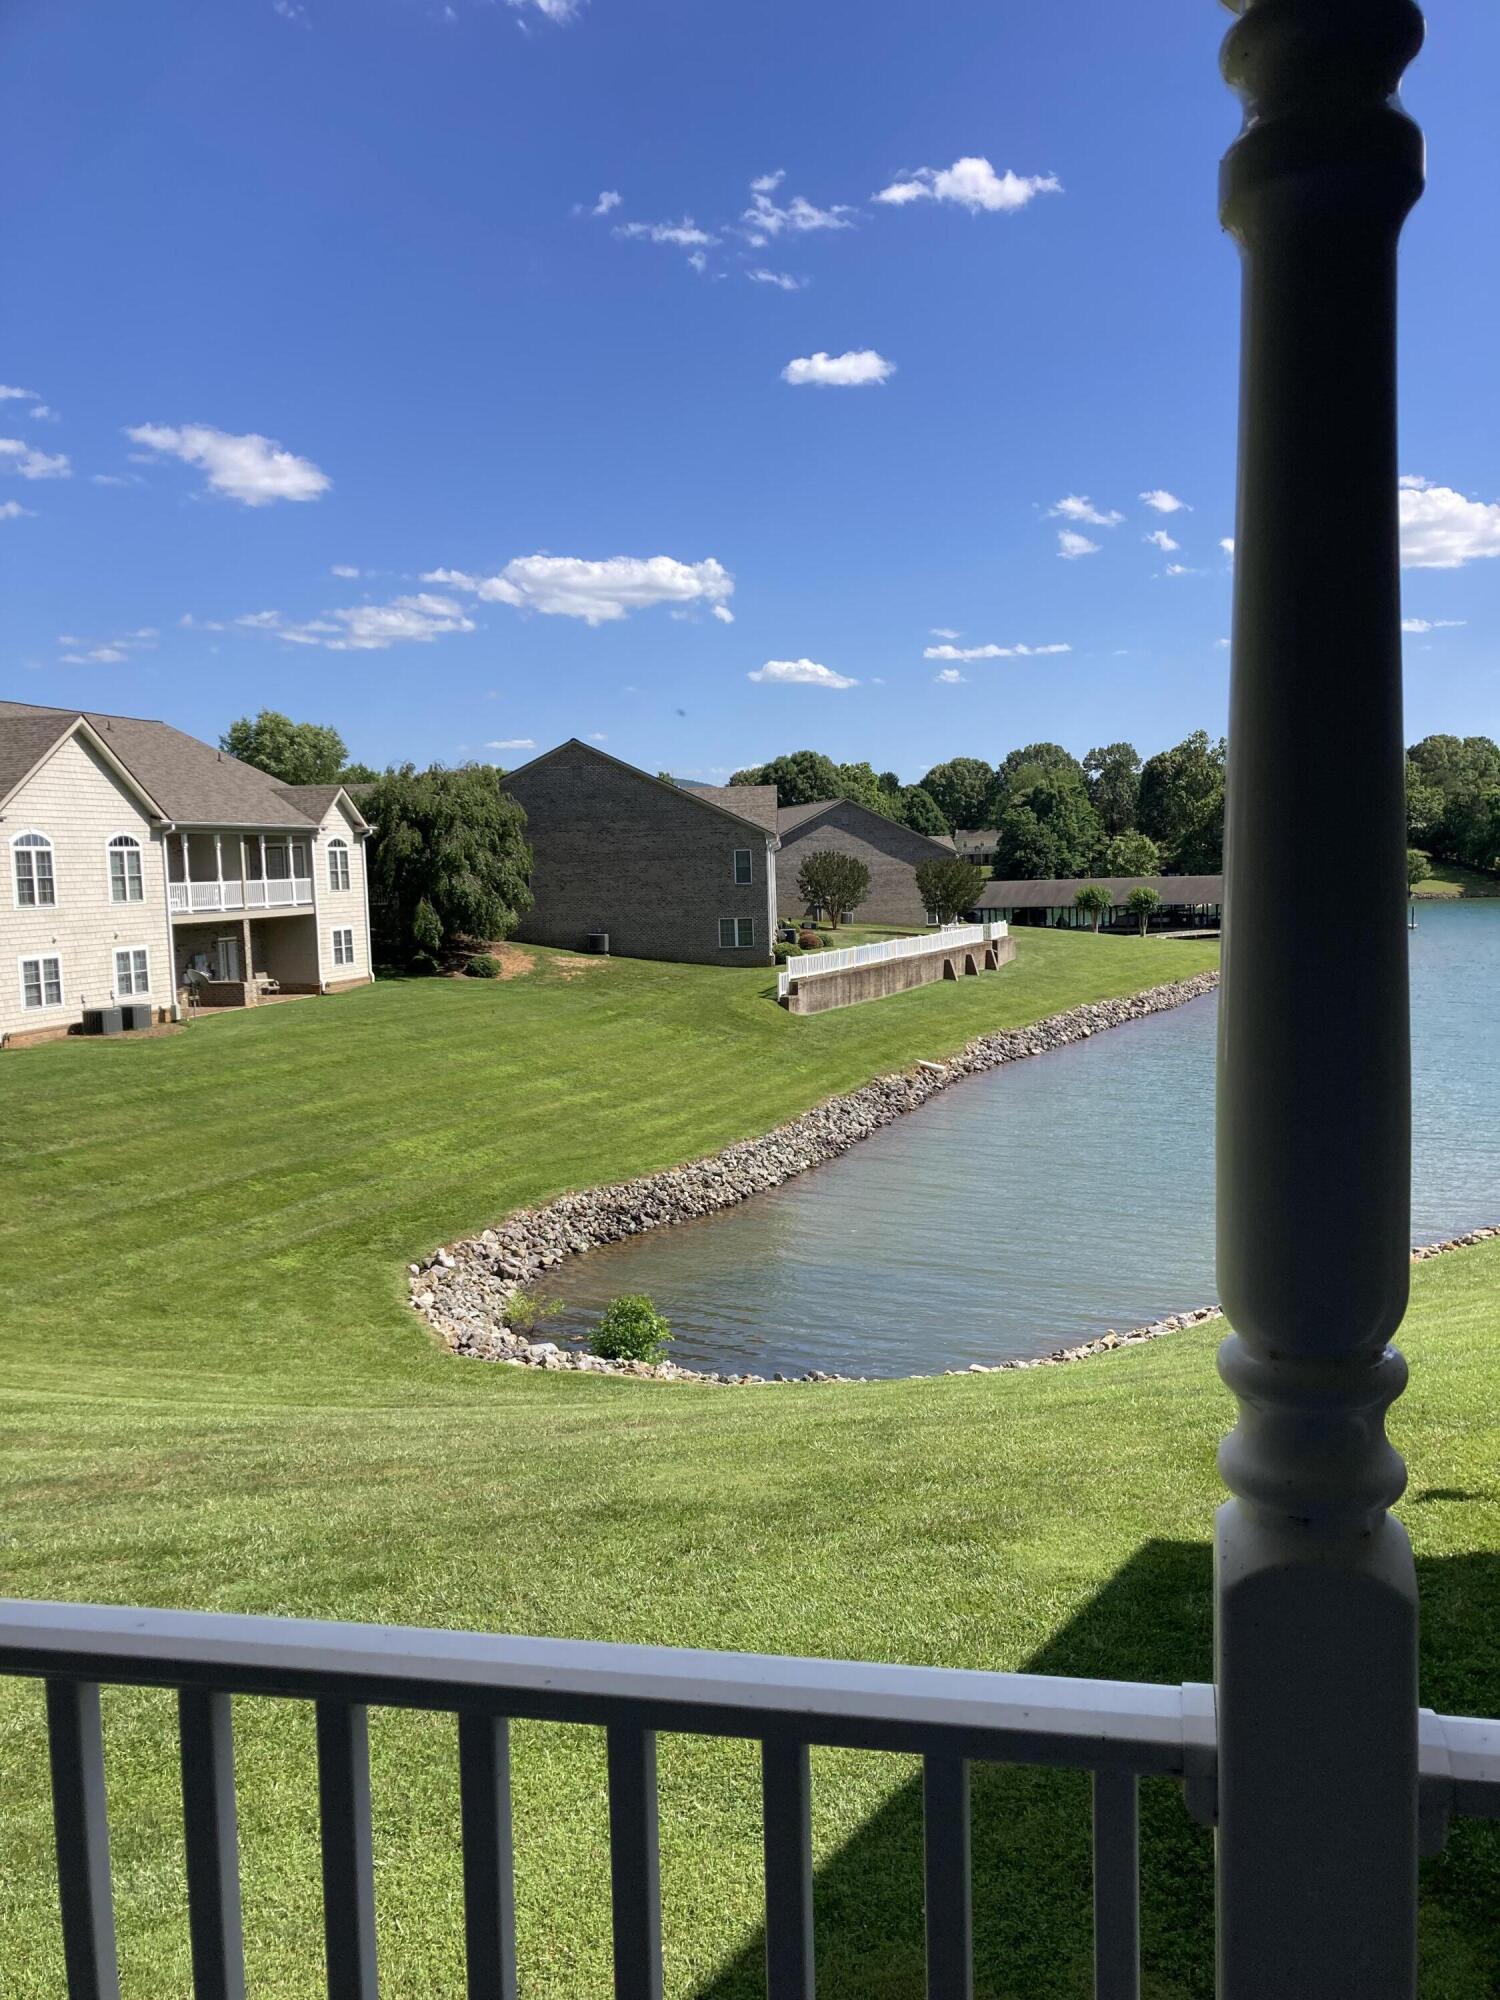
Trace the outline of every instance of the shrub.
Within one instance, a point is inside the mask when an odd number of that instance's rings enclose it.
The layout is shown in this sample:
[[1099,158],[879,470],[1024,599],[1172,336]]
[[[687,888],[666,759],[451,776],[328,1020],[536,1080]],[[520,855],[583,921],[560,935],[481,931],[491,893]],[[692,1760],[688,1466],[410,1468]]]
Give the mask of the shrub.
[[638,1361],[653,1363],[659,1360],[672,1337],[668,1321],[657,1312],[650,1298],[642,1295],[625,1295],[613,1300],[589,1342],[594,1356],[611,1361]]
[[815,930],[805,929],[799,934],[798,945],[800,950],[809,950],[816,951],[825,948],[825,941]]
[[491,980],[499,977],[501,969],[499,960],[495,956],[487,954],[478,954],[469,958],[464,968],[466,975],[472,978]]
[[563,1302],[558,1299],[543,1299],[530,1292],[518,1290],[511,1297],[505,1309],[505,1323],[517,1333],[528,1334],[539,1322],[555,1318],[563,1310]]
[[798,943],[779,939],[772,948],[776,963],[784,963],[791,957],[801,955],[802,947]]

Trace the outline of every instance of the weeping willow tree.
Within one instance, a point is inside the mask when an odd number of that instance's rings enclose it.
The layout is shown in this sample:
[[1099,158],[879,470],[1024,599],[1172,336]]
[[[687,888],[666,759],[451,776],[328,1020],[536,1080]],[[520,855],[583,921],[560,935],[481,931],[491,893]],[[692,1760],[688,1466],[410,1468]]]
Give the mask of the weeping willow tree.
[[368,861],[371,919],[378,955],[389,965],[439,959],[453,952],[508,937],[533,902],[528,885],[532,856],[524,836],[524,809],[501,788],[502,772],[491,766],[472,764],[450,769],[438,765],[419,772],[412,764],[385,772],[361,798],[361,810],[375,829]]

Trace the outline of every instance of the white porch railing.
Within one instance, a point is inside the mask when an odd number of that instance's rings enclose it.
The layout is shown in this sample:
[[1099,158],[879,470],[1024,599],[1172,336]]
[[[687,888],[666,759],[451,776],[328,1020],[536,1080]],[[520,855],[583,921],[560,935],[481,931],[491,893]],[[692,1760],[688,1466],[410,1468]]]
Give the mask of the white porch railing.
[[[810,1747],[835,1745],[923,1758],[928,2000],[964,2000],[973,1991],[969,1766],[974,1761],[1088,1770],[1093,1778],[1095,2000],[1139,2000],[1138,1784],[1142,1776],[1178,1779],[1188,1811],[1206,1825],[1217,1820],[1215,1689],[657,1648],[266,1618],[0,1600],[0,1672],[45,1680],[61,1915],[70,2000],[118,2000],[100,1684],[177,1688],[190,1940],[198,2000],[238,2000],[245,1994],[231,1696],[269,1696],[315,1703],[325,1929],[331,1994],[375,2000],[377,1979],[367,1704],[452,1713],[457,1722],[468,1992],[516,2000],[517,1980],[508,1726],[512,1717],[605,1727],[616,1995],[661,2000],[663,1911],[659,1878],[655,1735],[661,1731],[749,1738],[761,1742],[768,2000],[811,2000],[814,1992]],[[1450,1814],[1500,1818],[1500,1724],[1421,1713],[1420,1797],[1425,1849],[1440,1849]]]
[[779,973],[778,997],[786,998],[792,981],[904,957],[925,955],[1006,937],[1009,929],[1004,921],[985,924],[954,925],[918,935],[804,954]]
[[251,909],[312,907],[313,885],[310,876],[265,880],[179,881],[169,882],[169,904],[173,914]]

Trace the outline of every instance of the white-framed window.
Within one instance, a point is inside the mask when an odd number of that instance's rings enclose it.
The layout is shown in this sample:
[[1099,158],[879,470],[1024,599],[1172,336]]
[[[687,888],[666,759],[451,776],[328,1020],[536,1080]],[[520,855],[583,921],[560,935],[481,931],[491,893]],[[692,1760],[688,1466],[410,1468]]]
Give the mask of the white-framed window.
[[753,880],[752,867],[752,849],[734,849],[733,856],[733,881],[738,886],[750,886]]
[[60,957],[48,955],[21,958],[19,962],[23,1006],[28,1010],[62,1006],[64,999]]
[[117,904],[142,902],[144,897],[141,843],[133,835],[121,834],[110,838],[107,850],[111,901]]
[[328,864],[329,886],[332,891],[346,891],[351,888],[348,843],[339,837],[330,841],[328,848]]
[[331,932],[333,961],[335,967],[352,965],[354,961],[354,933],[351,927],[336,927]]
[[114,953],[115,981],[116,998],[141,998],[147,996],[150,990],[149,952],[145,947],[117,948]]
[[19,834],[12,840],[15,902],[18,908],[51,907],[56,905],[56,887],[52,843],[45,835],[32,831]]
[[719,948],[728,950],[753,948],[755,941],[755,920],[751,917],[728,917],[719,919]]

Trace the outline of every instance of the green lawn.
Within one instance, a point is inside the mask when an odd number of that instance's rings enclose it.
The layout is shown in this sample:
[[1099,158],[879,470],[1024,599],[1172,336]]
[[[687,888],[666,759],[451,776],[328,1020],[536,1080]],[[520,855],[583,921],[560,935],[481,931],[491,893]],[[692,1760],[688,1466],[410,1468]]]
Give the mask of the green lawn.
[[[1207,1677],[1213,1446],[1228,1417],[1207,1330],[1064,1370],[941,1381],[736,1392],[484,1368],[436,1352],[404,1307],[403,1261],[528,1199],[700,1152],[918,1055],[941,1055],[975,1032],[1201,968],[1213,947],[1029,932],[1005,973],[800,1020],[769,1003],[766,975],[612,962],[503,982],[405,984],[202,1023],[185,1035],[133,1044],[66,1043],[0,1059],[0,1359],[4,1588],[12,1593],[1173,1680]],[[1395,1425],[1415,1478],[1406,1512],[1424,1565],[1428,1702],[1473,1713],[1500,1710],[1496,1369],[1491,1339],[1499,1244],[1420,1267],[1405,1343],[1416,1367]],[[1081,1780],[1011,1772],[977,1786],[976,1861],[982,2000],[1070,2000],[1088,1993],[1087,1813]],[[913,2000],[920,1990],[920,1879],[911,1766],[842,1752],[815,1760],[822,1992],[831,2000]],[[670,1993],[719,2000],[759,1994],[757,1768],[747,1746],[692,1741],[662,1745],[663,1867]],[[609,1992],[602,1742],[595,1731],[526,1725],[515,1732],[523,1991],[532,2000]],[[377,1716],[373,1728],[383,1991],[455,2000],[462,1994],[453,1743],[442,1719]],[[256,2000],[308,2000],[318,1990],[321,1938],[310,1718],[288,1704],[243,1703],[238,1716],[247,1927]],[[147,2000],[189,1992],[169,1700],[121,1691],[106,1700],[125,1994]],[[38,1691],[0,1691],[0,1990],[8,2000],[53,2000],[60,1991]],[[1209,1847],[1167,1788],[1152,1789],[1144,1833],[1148,1993],[1166,2000],[1211,1992],[1203,1919]],[[1462,1827],[1430,1874],[1425,2000],[1478,2000],[1500,1987],[1500,1947],[1488,1918],[1498,1849],[1486,1828]]]
[[1500,875],[1468,868],[1453,862],[1433,861],[1431,875],[1418,885],[1415,894],[1418,899],[1486,897],[1500,896]]

